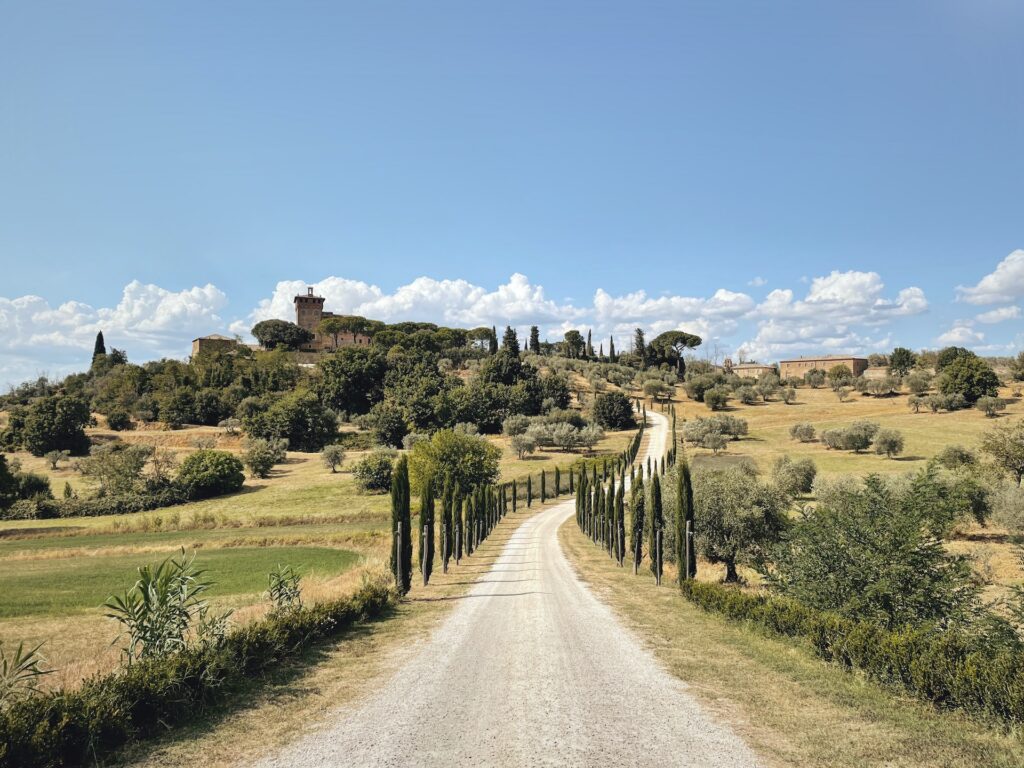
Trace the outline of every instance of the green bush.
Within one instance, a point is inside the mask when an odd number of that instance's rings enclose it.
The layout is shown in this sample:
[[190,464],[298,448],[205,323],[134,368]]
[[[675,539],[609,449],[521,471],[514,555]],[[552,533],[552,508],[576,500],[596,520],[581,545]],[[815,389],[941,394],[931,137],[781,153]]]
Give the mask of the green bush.
[[286,612],[278,612],[228,634],[221,645],[194,647],[163,657],[143,659],[112,674],[93,677],[76,690],[59,689],[19,701],[0,712],[0,768],[46,767],[91,765],[130,742],[165,733],[167,728],[194,720],[213,705],[225,701],[245,683],[321,641],[341,635],[358,622],[384,614],[394,601],[391,589],[380,583],[367,583],[351,597]]
[[391,485],[391,476],[396,452],[389,449],[378,449],[368,454],[356,463],[353,469],[353,474],[358,484],[364,491],[383,492],[389,490]]
[[116,431],[121,431],[130,430],[134,427],[131,417],[127,411],[123,409],[116,409],[111,411],[107,415],[107,422],[110,429]]
[[592,413],[594,420],[604,428],[616,430],[633,428],[636,424],[633,414],[632,406],[628,397],[621,392],[610,392],[596,396]]
[[193,499],[201,499],[239,491],[244,483],[243,464],[238,458],[226,452],[208,449],[195,452],[186,457],[179,469],[177,481]]
[[848,668],[860,670],[876,681],[900,687],[921,698],[942,706],[961,708],[1016,724],[1024,722],[1024,655],[1006,647],[980,649],[976,639],[955,631],[940,632],[932,628],[885,629],[877,625],[845,618],[833,613],[815,610],[789,599],[749,593],[722,585],[688,580],[681,585],[683,595],[701,608],[737,620],[748,621],[782,635],[805,639],[819,656]]

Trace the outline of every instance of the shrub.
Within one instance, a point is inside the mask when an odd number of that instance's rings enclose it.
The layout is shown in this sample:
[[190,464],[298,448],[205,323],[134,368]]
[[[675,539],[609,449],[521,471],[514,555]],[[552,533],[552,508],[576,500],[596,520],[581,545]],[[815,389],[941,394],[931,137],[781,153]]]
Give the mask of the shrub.
[[988,363],[972,354],[957,357],[943,368],[939,383],[939,389],[945,395],[960,395],[968,404],[972,404],[981,398],[987,396],[995,397],[998,393],[999,379]]
[[300,656],[321,641],[343,635],[358,622],[384,614],[393,603],[393,592],[382,582],[367,582],[351,597],[277,614],[229,632],[220,643],[197,645],[163,657],[142,659],[122,670],[106,676],[92,678],[74,690],[60,689],[27,698],[0,711],[0,768],[34,765],[54,766],[105,762],[114,751],[131,741],[166,733],[167,728],[197,719],[238,692],[247,680],[258,680],[280,664]]
[[803,379],[806,384],[812,388],[816,389],[824,386],[827,375],[825,371],[820,369],[813,369],[805,372]]
[[200,499],[236,492],[244,485],[243,464],[239,459],[226,452],[214,450],[199,450],[186,457],[179,468],[177,480],[191,498]]
[[133,429],[134,424],[129,413],[123,409],[114,409],[107,414],[106,418],[108,426],[111,430],[118,431],[124,431]]
[[512,437],[510,441],[511,448],[516,452],[518,458],[521,459],[526,455],[534,453],[537,448],[537,442],[534,436],[527,434],[517,434]]
[[983,412],[987,418],[992,418],[997,417],[998,413],[1006,409],[1006,402],[1001,398],[989,396],[983,396],[976,401],[975,406],[978,410]]
[[273,466],[285,460],[288,444],[286,440],[280,439],[251,439],[246,441],[245,452],[241,455],[244,466],[248,468],[252,477],[266,478]]
[[602,394],[596,396],[592,410],[593,419],[604,428],[613,430],[630,429],[636,426],[631,403],[628,397],[623,392],[615,391]]
[[469,489],[495,482],[499,475],[498,464],[502,451],[482,436],[462,433],[451,430],[440,430],[433,435],[430,440],[416,445],[409,456],[409,466],[413,487],[418,491],[424,488],[427,481],[433,482],[433,488],[442,488],[446,485]]
[[321,450],[321,462],[334,473],[343,464],[345,457],[345,449],[340,445],[335,444],[326,446]]
[[806,443],[814,441],[816,433],[814,426],[808,422],[799,422],[790,427],[790,437],[802,443]]
[[393,465],[396,451],[382,447],[369,453],[357,462],[353,469],[353,474],[358,485],[365,491],[378,492],[384,492],[390,490]]
[[977,462],[977,458],[976,453],[958,444],[948,446],[936,455],[936,461],[942,466],[948,469],[956,469],[962,467],[976,466]]
[[502,432],[505,436],[512,437],[524,434],[530,425],[530,419],[526,416],[517,414],[507,417],[504,421],[502,427]]
[[725,387],[720,386],[716,386],[704,392],[703,401],[711,410],[715,411],[723,409],[728,405],[729,393]]
[[931,384],[930,378],[925,372],[915,372],[910,374],[904,379],[904,383],[911,394],[920,395],[928,391]]
[[889,429],[885,429],[879,431],[874,438],[874,449],[876,454],[884,454],[887,458],[891,458],[903,452],[904,447],[904,439],[901,433],[895,430]]
[[812,459],[808,458],[793,460],[787,456],[781,456],[774,462],[772,473],[772,479],[781,490],[790,496],[811,492],[816,474],[816,467]]
[[735,620],[752,622],[780,635],[803,638],[808,641],[816,654],[827,661],[864,671],[868,677],[884,684],[897,685],[921,698],[946,707],[959,707],[993,716],[1012,723],[1024,721],[1024,691],[1020,682],[1024,676],[1024,658],[1013,649],[978,650],[973,639],[957,632],[940,633],[926,629],[903,629],[890,631],[872,624],[842,617],[830,612],[816,610],[791,599],[747,593],[732,587],[687,579],[681,586],[684,597],[703,609]]

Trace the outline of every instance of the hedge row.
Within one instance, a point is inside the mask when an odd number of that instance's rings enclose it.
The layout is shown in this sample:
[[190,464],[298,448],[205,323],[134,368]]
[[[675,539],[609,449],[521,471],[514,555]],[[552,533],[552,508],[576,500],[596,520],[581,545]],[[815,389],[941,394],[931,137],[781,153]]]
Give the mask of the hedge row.
[[94,677],[74,691],[59,690],[27,698],[0,712],[0,768],[77,766],[102,762],[105,756],[129,743],[162,732],[171,727],[192,720],[212,705],[225,700],[248,679],[255,678],[321,640],[339,635],[360,621],[380,615],[392,604],[393,592],[382,584],[366,584],[351,597],[269,617],[233,631],[220,647],[194,648],[159,659],[139,661],[113,674]]
[[911,628],[895,631],[810,608],[785,598],[745,593],[735,588],[690,580],[682,583],[683,596],[702,608],[734,619],[749,621],[782,635],[807,639],[821,658],[862,671],[874,680],[901,687],[915,695],[943,707],[961,708],[1012,723],[1024,723],[1024,655],[1007,648],[978,649],[978,644],[961,633]]
[[182,488],[173,485],[153,492],[143,493],[134,493],[116,496],[81,499],[77,498],[24,500],[16,502],[8,509],[0,509],[0,519],[50,519],[76,517],[117,515],[147,511],[186,503],[191,500],[187,492]]

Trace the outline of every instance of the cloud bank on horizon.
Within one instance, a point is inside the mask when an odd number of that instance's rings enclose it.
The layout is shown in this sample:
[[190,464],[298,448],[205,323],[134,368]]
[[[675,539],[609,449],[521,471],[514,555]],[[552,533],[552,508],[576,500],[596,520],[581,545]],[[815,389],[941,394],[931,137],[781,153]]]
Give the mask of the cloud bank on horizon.
[[[223,317],[230,301],[226,293],[212,284],[174,291],[133,281],[126,285],[116,307],[99,309],[80,301],[69,301],[55,307],[42,297],[30,295],[12,298],[0,297],[0,384],[9,385],[40,375],[59,376],[86,367],[96,332],[102,330],[109,346],[125,348],[133,361],[187,356],[192,337],[226,330],[246,338],[253,323],[270,318],[293,319],[292,298],[310,286],[326,298],[326,308],[337,313],[358,314],[388,322],[414,320],[466,327],[511,325],[522,331],[535,323],[543,336],[555,341],[569,328],[594,331],[595,345],[613,335],[619,349],[627,348],[633,329],[640,326],[652,334],[678,328],[704,337],[707,349],[766,361],[799,354],[884,351],[890,349],[900,320],[924,313],[930,305],[922,289],[912,285],[888,292],[879,273],[849,270],[813,277],[801,297],[791,288],[773,288],[760,301],[747,293],[720,288],[709,296],[649,295],[645,290],[617,295],[598,287],[588,305],[553,299],[519,272],[492,290],[463,280],[419,277],[389,293],[370,283],[333,276],[315,282],[281,280],[271,294],[245,315],[231,321]],[[1015,352],[1016,338],[992,344],[978,325],[988,328],[1022,317],[1018,302],[1024,295],[1024,250],[1013,251],[973,286],[956,286],[956,303],[991,308],[934,330],[935,336],[915,345],[899,336],[899,342],[916,346],[965,345],[994,355]],[[755,289],[766,285],[768,281],[757,276],[747,284]]]

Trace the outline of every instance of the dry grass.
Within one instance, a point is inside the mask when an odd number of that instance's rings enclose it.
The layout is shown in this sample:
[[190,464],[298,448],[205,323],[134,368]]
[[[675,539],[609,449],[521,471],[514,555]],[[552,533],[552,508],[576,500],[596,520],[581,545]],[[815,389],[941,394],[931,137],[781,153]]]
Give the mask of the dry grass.
[[383,677],[400,667],[430,635],[459,600],[491,566],[516,528],[542,507],[535,505],[531,511],[511,515],[501,522],[480,549],[444,574],[437,568],[427,588],[414,579],[413,589],[389,619],[368,623],[346,638],[319,652],[242,698],[245,703],[214,714],[198,725],[178,731],[161,742],[132,749],[121,764],[144,768],[170,765],[202,765],[209,768],[246,765],[313,730],[339,710],[376,689]]
[[569,522],[560,531],[562,546],[584,579],[646,643],[670,672],[686,682],[692,695],[734,727],[771,766],[856,766],[877,765],[917,768],[932,767],[1019,766],[1024,764],[1024,747],[1018,737],[978,723],[960,714],[940,712],[819,660],[800,644],[770,637],[760,631],[704,613],[685,601],[666,578],[664,587],[655,587],[649,573],[634,577],[629,569],[620,569]]

